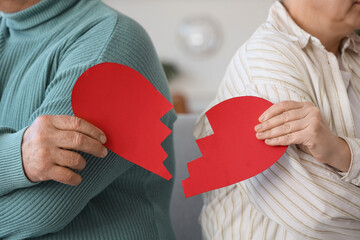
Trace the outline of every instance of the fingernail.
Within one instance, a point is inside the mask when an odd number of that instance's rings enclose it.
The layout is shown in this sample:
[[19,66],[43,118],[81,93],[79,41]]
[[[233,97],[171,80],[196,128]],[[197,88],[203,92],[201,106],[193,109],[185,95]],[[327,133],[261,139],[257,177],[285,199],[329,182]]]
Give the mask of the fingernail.
[[263,115],[262,114],[259,118],[259,121],[262,122],[265,120],[265,116]]
[[101,135],[100,138],[101,143],[104,143],[102,144],[106,143],[107,139],[105,135]]
[[256,137],[260,138],[263,134],[264,133],[258,133],[257,132]]
[[271,144],[271,140],[265,140],[266,145],[267,144]]
[[105,147],[103,150],[103,156],[106,157],[108,153],[108,151]]
[[262,125],[260,124],[256,126],[255,127],[255,131],[259,131],[262,127]]

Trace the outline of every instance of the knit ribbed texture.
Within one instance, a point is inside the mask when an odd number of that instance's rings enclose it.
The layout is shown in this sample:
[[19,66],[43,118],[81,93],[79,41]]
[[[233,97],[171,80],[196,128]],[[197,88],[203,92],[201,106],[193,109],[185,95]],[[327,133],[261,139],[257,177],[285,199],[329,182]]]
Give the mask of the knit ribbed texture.
[[[23,132],[39,115],[73,115],[70,98],[73,86],[80,75],[90,67],[103,62],[114,62],[130,66],[145,76],[169,101],[170,95],[165,77],[155,51],[147,34],[137,23],[107,7],[98,0],[43,0],[36,5],[19,13],[0,15],[0,87],[1,94],[0,111],[0,239],[20,239],[24,238],[53,239],[175,239],[169,216],[169,204],[173,181],[167,181],[145,170],[110,152],[104,160],[84,153],[88,165],[81,173],[83,181],[79,186],[73,187],[52,181],[34,184],[28,181],[22,169],[21,150],[21,143]],[[174,175],[174,162],[173,141],[172,134],[161,144],[169,156],[164,163],[168,170]],[[172,110],[161,119],[171,129],[176,116]]]

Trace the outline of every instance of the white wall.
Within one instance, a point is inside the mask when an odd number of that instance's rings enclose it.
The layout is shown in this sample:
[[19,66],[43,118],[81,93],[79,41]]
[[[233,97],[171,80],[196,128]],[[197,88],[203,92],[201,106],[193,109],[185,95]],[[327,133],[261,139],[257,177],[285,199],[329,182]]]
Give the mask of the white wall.
[[[173,90],[181,91],[187,97],[189,106],[192,112],[199,112],[203,110],[210,101],[214,98],[219,84],[225,72],[227,65],[235,52],[252,34],[255,30],[266,18],[270,7],[274,0],[102,0],[108,5],[138,21],[148,32],[153,41],[159,55],[161,59],[171,61],[178,65],[181,71],[181,76],[170,85]],[[214,55],[207,59],[196,59],[188,55],[180,48],[177,36],[177,27],[183,18],[196,15],[194,16],[210,16],[218,22],[222,29],[224,36],[224,41],[220,50]]]

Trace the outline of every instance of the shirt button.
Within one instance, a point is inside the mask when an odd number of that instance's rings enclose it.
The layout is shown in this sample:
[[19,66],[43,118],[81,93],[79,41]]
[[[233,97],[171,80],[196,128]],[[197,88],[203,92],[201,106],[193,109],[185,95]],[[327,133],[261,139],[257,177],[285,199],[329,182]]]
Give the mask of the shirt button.
[[352,184],[356,185],[360,182],[359,181],[358,179],[354,179],[350,182],[352,182]]

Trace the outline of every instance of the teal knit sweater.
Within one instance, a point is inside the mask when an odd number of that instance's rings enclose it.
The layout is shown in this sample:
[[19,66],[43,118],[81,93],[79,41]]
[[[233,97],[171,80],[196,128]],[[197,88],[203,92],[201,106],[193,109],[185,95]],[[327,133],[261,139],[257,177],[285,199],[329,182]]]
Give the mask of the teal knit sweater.
[[[0,108],[0,239],[20,239],[33,237],[39,239],[161,239],[168,240],[175,239],[169,216],[169,204],[173,182],[165,180],[133,164],[111,152],[104,160],[83,153],[87,161],[87,167],[80,173],[83,180],[79,186],[74,187],[51,181],[36,183],[29,182],[23,172],[21,154],[21,142],[24,131],[39,115],[73,115],[70,99],[73,86],[80,75],[90,67],[103,62],[113,62],[123,64],[135,69],[143,75],[169,100],[170,96],[164,74],[151,42],[144,30],[135,22],[127,17],[107,7],[98,0],[42,0],[41,2],[25,10],[12,14],[0,13],[0,91],[1,95]],[[161,144],[169,156],[164,163],[168,170],[174,175],[174,156],[172,134]],[[161,119],[171,129],[176,117],[175,113],[171,111]]]

